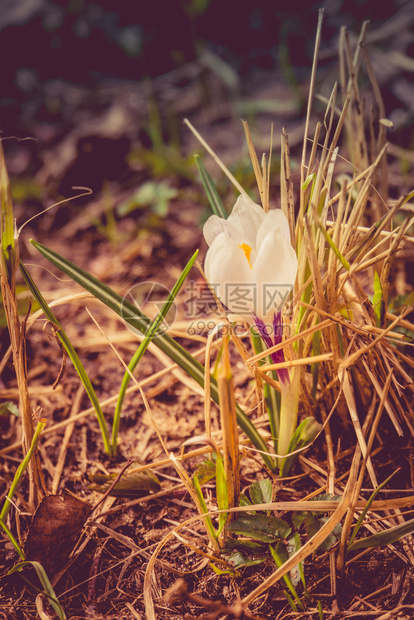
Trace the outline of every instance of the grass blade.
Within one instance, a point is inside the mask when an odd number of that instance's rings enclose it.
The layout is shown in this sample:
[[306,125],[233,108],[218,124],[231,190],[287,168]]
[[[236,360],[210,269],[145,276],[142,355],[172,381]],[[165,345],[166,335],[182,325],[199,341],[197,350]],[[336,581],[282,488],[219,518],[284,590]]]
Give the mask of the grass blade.
[[102,435],[106,453],[111,455],[111,448],[108,431],[105,419],[96,394],[88,375],[74,348],[53,312],[50,308],[38,289],[25,266],[20,262],[19,266],[23,277],[34,298],[37,300],[48,320],[58,327],[56,333],[60,341],[65,349],[75,368],[95,409]]
[[[271,544],[269,547],[272,557],[277,567],[280,568],[285,562],[287,558],[282,558],[281,553],[283,550],[283,543],[278,543],[275,548]],[[283,577],[283,578],[292,595],[297,602],[299,606],[303,608],[303,606],[295,588],[292,582],[290,575],[287,572]]]
[[[2,145],[0,139],[0,236],[1,240],[0,263],[0,273],[1,293],[4,313],[6,318],[13,358],[14,370],[17,382],[19,405],[19,410],[22,420],[22,448],[24,453],[28,452],[34,436],[33,419],[33,413],[30,401],[27,374],[26,333],[26,325],[29,309],[21,322],[19,315],[19,309],[16,291],[16,272],[18,264],[19,247],[15,239],[15,225],[12,199],[9,180]],[[29,509],[34,509],[42,494],[44,485],[39,462],[34,458],[29,463]]]
[[[281,477],[288,476],[296,460],[299,455],[297,451],[305,447],[311,443],[322,430],[322,427],[311,415],[302,421],[293,433],[288,449],[286,458],[282,462],[280,472]],[[296,453],[289,456],[289,455],[294,452]]]
[[150,325],[144,339],[141,343],[131,360],[128,366],[128,371],[125,372],[121,386],[119,395],[115,410],[113,423],[112,436],[112,450],[115,455],[117,448],[117,440],[122,409],[123,404],[127,388],[131,379],[131,375],[156,334],[158,329],[171,307],[188,274],[192,267],[198,255],[198,249],[189,261],[178,279],[161,310]]
[[373,501],[374,501],[378,494],[384,486],[386,486],[391,479],[398,471],[395,471],[382,483],[376,488],[368,500],[366,505],[360,516],[351,536],[349,541],[348,548],[348,552],[353,544],[353,542],[359,531],[361,527],[367,513]]
[[38,422],[37,427],[32,440],[31,445],[21,464],[19,465],[1,511],[0,516],[0,524],[9,538],[22,560],[26,559],[25,558],[24,554],[12,533],[7,526],[5,522],[12,504],[11,501],[24,473],[27,468],[32,457],[36,450],[39,437],[47,422],[43,419]]
[[381,282],[380,276],[378,274],[377,270],[375,270],[374,275],[374,292],[373,301],[374,311],[376,322],[377,327],[381,328],[383,324],[385,315],[385,308],[383,292]]
[[4,522],[0,519],[0,525],[4,530],[10,541],[14,547],[16,551],[22,560],[26,559],[25,558],[24,554],[19,544],[10,530]]
[[352,552],[361,549],[389,545],[414,532],[414,519],[412,519],[404,523],[403,523],[379,533],[362,539],[353,544],[348,547],[348,552]]
[[1,220],[0,224],[1,242],[2,260],[9,282],[15,270],[15,255],[14,224],[13,206],[10,187],[10,183],[5,162],[2,144],[0,139],[0,186],[1,208]]
[[[109,287],[68,260],[52,250],[31,239],[31,242],[38,251],[53,264],[123,318],[130,326],[146,334],[151,321],[135,306],[127,302],[117,293]],[[154,335],[153,341],[165,354],[196,381],[200,386],[204,387],[204,367],[180,345],[166,333]],[[275,461],[268,453],[268,449],[263,439],[253,424],[240,407],[236,406],[238,424],[256,448],[261,451],[263,460],[271,471],[275,471]],[[219,399],[216,379],[212,376],[210,393],[213,400],[219,405]]]
[[337,247],[333,240],[320,220],[318,214],[314,211],[313,215],[316,222],[318,226],[330,247],[339,261],[349,273],[350,268],[350,264],[341,253]]
[[210,535],[210,539],[216,539],[218,535],[213,525],[210,517],[208,514],[209,511],[204,498],[199,480],[197,475],[193,475],[193,483],[199,502],[201,509],[201,514],[205,514],[204,521]]
[[[280,420],[280,405],[281,397],[279,392],[278,392],[266,382],[264,382],[263,388],[267,412],[269,417],[270,428],[271,432],[274,449],[277,453],[277,446],[279,434]],[[265,349],[264,344],[261,338],[258,334],[252,333],[252,343],[255,354],[262,353]],[[261,361],[258,365],[269,363],[273,363],[269,355]],[[276,371],[269,371],[272,379],[277,381],[277,375]]]
[[[229,490],[226,478],[226,474],[222,459],[219,450],[216,453],[216,492],[217,502],[219,510],[226,510],[230,507],[229,504]],[[219,512],[218,519],[218,525],[217,538],[222,533],[223,529],[227,522],[229,513]]]
[[11,506],[11,500],[21,480],[21,478],[25,471],[32,457],[36,450],[39,437],[46,424],[46,420],[42,418],[38,423],[29,449],[23,460],[19,466],[14,477],[12,484],[0,514],[0,522],[4,523],[6,519]]
[[218,194],[212,179],[198,155],[194,155],[199,174],[211,207],[213,211],[213,213],[217,215],[222,218],[227,219],[228,215]]
[[60,620],[66,620],[66,616],[63,610],[55,593],[48,577],[43,567],[39,562],[35,561],[25,561],[18,564],[11,569],[8,574],[11,574],[15,572],[19,572],[26,566],[31,565],[35,569],[39,579],[44,589],[43,594],[47,597],[55,611],[57,615]]

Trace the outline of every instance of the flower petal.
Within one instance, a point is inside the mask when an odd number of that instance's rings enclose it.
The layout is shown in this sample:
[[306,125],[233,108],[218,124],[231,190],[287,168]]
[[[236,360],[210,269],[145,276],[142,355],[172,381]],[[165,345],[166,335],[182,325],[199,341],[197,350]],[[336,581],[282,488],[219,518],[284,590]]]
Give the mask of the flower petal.
[[279,229],[289,242],[291,242],[289,225],[288,221],[286,217],[281,209],[273,209],[265,214],[263,222],[258,230],[256,240],[256,245],[257,249],[260,247],[264,239],[271,229]]
[[296,278],[298,263],[296,254],[292,246],[281,231],[277,229],[272,229],[264,238],[261,244],[257,249],[256,259],[253,268],[253,276],[263,281],[267,280],[274,283],[289,284],[292,289]]
[[240,195],[228,219],[226,220],[216,215],[210,216],[203,227],[203,234],[209,246],[211,246],[216,237],[223,232],[239,243],[243,242],[247,242],[251,247],[255,247],[257,232],[264,219],[265,214],[262,208],[244,195]]
[[266,323],[272,322],[273,314],[281,309],[294,284],[296,278],[298,263],[296,254],[286,236],[279,229],[273,228],[264,238],[258,250],[255,262],[252,271],[252,280],[257,282],[258,294],[258,302],[256,312]]
[[203,229],[203,234],[206,241],[209,246],[211,246],[217,236],[224,232],[229,236],[228,221],[216,215],[211,215],[205,223]]
[[228,237],[226,233],[221,233],[216,238],[207,252],[204,267],[207,280],[211,284],[214,289],[216,294],[227,307],[233,312],[237,314],[250,313],[252,305],[249,301],[251,297],[251,290],[249,293],[250,297],[245,295],[241,302],[240,291],[246,289],[246,283],[251,283],[252,279],[251,275],[252,271],[246,258],[244,250],[232,239]]
[[256,243],[256,235],[265,218],[265,213],[262,208],[247,197],[243,195],[240,195],[227,221],[231,225],[237,229],[241,238],[248,240],[250,246],[255,247]]

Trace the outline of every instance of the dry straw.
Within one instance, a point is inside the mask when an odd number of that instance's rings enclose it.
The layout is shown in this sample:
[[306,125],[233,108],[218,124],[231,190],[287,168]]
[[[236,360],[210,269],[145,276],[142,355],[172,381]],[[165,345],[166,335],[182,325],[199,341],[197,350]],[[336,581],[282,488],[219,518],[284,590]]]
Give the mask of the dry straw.
[[[329,98],[323,122],[316,124],[313,136],[309,138],[322,20],[321,12],[318,25],[302,154],[299,212],[295,218],[288,137],[283,130],[281,144],[281,206],[288,219],[299,261],[299,271],[292,302],[292,314],[284,319],[290,322],[292,336],[272,348],[249,358],[245,361],[256,377],[278,389],[278,384],[265,374],[271,369],[301,367],[301,414],[312,415],[319,409],[324,425],[327,456],[327,475],[324,492],[332,494],[342,488],[342,500],[324,508],[334,512],[323,527],[280,568],[242,600],[245,605],[250,605],[295,566],[310,556],[345,517],[337,567],[343,571],[346,547],[354,515],[366,505],[360,495],[364,474],[367,469],[374,490],[378,484],[373,445],[382,415],[387,414],[398,436],[406,428],[414,435],[407,413],[411,408],[404,395],[406,388],[412,395],[413,383],[403,364],[414,365],[397,344],[402,340],[397,328],[414,329],[414,325],[405,319],[413,307],[405,308],[399,316],[387,313],[390,266],[414,218],[408,218],[398,228],[393,228],[393,219],[413,195],[403,196],[392,208],[388,205],[386,125],[384,106],[365,44],[367,22],[363,26],[354,54],[347,31],[342,28],[339,46],[340,80]],[[337,476],[329,421],[340,405],[345,407],[355,432],[355,445],[350,470]],[[264,159],[260,166],[248,125],[244,122],[244,128],[261,201],[266,210],[269,205],[269,169]],[[372,86],[375,103],[368,115],[368,131],[366,131],[366,116],[358,85],[358,76],[364,67]],[[169,533],[159,545],[147,569],[145,597],[148,619],[156,618],[149,585],[157,556],[173,534]],[[371,510],[387,510],[390,517],[398,517],[400,508],[411,505],[411,498],[402,498],[388,502],[375,500],[371,506]],[[339,191],[333,192],[338,162],[345,163],[338,146],[342,134],[347,141],[349,174],[341,176]],[[264,505],[260,509],[297,510],[311,509],[311,502],[299,501]],[[260,360],[282,347],[286,353],[286,363],[259,367]],[[187,120],[188,125],[241,193],[245,192]],[[331,555],[331,590],[335,593],[336,574],[335,561]],[[370,414],[361,420],[361,401],[366,404]],[[186,527],[199,517],[176,526],[176,530]],[[378,296],[374,305],[369,296],[375,289]],[[340,483],[345,477],[347,481],[344,489]]]

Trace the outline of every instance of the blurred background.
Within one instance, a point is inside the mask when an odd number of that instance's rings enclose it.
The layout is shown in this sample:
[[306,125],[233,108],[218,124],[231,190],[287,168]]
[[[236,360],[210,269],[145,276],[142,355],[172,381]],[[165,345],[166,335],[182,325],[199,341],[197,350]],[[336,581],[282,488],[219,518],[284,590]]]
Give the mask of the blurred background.
[[[204,152],[182,121],[187,116],[248,190],[255,187],[240,118],[248,121],[259,153],[269,148],[270,126],[274,123],[274,185],[278,184],[278,150],[282,126],[287,128],[293,155],[293,172],[301,148],[319,7],[324,6],[325,13],[313,112],[321,118],[334,83],[339,80],[338,41],[341,26],[346,26],[354,46],[364,20],[371,20],[367,38],[369,52],[384,100],[387,117],[393,121],[395,128],[389,130],[390,156],[399,158],[398,169],[391,169],[391,190],[396,196],[410,188],[413,163],[414,73],[414,5],[413,1],[328,0],[324,3],[305,2],[273,3],[263,0],[162,0],[123,2],[88,0],[0,0],[0,124],[16,205],[24,205],[17,216],[22,222],[48,203],[75,195],[72,186],[86,186],[93,193],[35,220],[39,234],[67,224],[75,215],[78,219],[68,230],[72,234],[88,227],[93,219],[108,229],[108,211],[120,218],[138,209],[161,223],[175,200],[206,204],[202,194],[193,193],[197,174],[192,155]],[[224,193],[233,191],[208,158],[204,160]],[[80,205],[92,205],[89,221],[79,220]],[[360,87],[368,86],[368,78],[362,71]]]

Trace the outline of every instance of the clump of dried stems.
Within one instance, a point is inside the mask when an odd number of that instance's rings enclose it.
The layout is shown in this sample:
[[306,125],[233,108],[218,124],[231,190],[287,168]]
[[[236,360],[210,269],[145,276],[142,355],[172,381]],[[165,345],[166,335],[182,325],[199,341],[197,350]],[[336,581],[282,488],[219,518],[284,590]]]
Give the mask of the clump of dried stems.
[[[332,595],[336,593],[336,572],[343,570],[351,525],[366,503],[360,494],[366,471],[374,490],[378,485],[373,446],[382,415],[388,415],[397,436],[414,435],[412,401],[413,385],[410,370],[414,365],[412,359],[402,351],[403,336],[396,328],[414,331],[414,325],[405,319],[413,307],[407,307],[397,316],[387,311],[391,264],[403,242],[413,241],[406,234],[414,219],[406,216],[402,224],[394,226],[394,218],[413,195],[403,196],[397,201],[388,200],[386,128],[390,125],[365,45],[367,22],[363,28],[354,54],[345,28],[340,33],[340,83],[335,85],[327,105],[323,121],[316,124],[313,135],[309,137],[310,119],[321,30],[319,22],[311,82],[302,158],[299,210],[295,209],[287,134],[283,130],[281,162],[281,206],[288,218],[299,260],[299,271],[292,299],[290,316],[284,318],[290,323],[292,335],[275,347],[245,360],[254,377],[271,382],[265,371],[275,369],[276,365],[258,366],[258,362],[271,352],[283,347],[287,360],[282,366],[300,373],[300,415],[305,416],[320,416],[325,437],[326,471],[321,487],[303,500],[307,500],[321,492],[341,494],[341,502],[318,502],[320,508],[332,513],[325,526],[281,567],[241,601],[246,605],[251,604],[301,561],[308,557],[345,517],[337,560],[330,554]],[[355,445],[349,471],[338,476],[330,425],[335,416],[347,416],[355,431]],[[245,129],[260,196],[265,209],[269,198],[269,168],[265,160],[259,165],[246,122]],[[399,509],[412,503],[412,497],[385,501],[374,501],[370,510],[383,510],[394,525],[403,519]],[[189,521],[178,526],[160,543],[147,570],[145,594],[148,618],[156,618],[149,585],[156,556],[168,540],[181,529],[189,525]],[[375,97],[370,109],[366,109],[358,89],[358,75],[363,65],[368,76]],[[264,505],[262,509],[285,511],[310,509],[310,502],[277,502]],[[347,159],[339,151],[339,138],[346,138]],[[383,531],[383,526],[368,526],[371,532]],[[218,159],[214,156],[230,179],[235,181]],[[341,170],[347,167],[347,173],[337,174],[338,163]],[[233,512],[247,509],[234,507]]]

